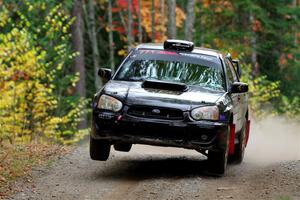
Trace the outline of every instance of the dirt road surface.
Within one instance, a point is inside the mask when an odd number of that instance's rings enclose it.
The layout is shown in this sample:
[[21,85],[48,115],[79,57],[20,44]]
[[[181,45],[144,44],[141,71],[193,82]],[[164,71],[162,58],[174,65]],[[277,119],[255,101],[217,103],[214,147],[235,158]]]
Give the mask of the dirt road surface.
[[245,160],[241,165],[229,165],[226,176],[220,178],[212,177],[205,174],[206,158],[195,151],[181,149],[134,145],[130,153],[117,152],[113,150],[109,160],[105,162],[98,162],[90,160],[88,150],[88,143],[83,144],[76,148],[73,152],[57,161],[51,168],[43,169],[36,169],[33,176],[33,182],[22,187],[24,190],[10,199],[60,199],[64,200],[75,199],[92,200],[97,199],[102,200],[133,199],[179,199],[234,199],[238,200],[257,199],[291,199],[300,200],[300,132],[296,124],[292,124],[280,119],[268,119],[253,125],[251,139],[247,149]]

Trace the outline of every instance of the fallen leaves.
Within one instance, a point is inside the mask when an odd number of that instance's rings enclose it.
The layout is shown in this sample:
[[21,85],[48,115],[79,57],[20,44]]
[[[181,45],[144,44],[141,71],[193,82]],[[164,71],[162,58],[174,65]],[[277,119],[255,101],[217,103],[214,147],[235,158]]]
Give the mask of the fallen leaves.
[[33,168],[41,167],[47,164],[56,158],[68,152],[68,148],[63,146],[47,144],[19,144],[14,146],[11,145],[7,146],[2,146],[0,150],[0,199],[4,198],[18,191],[18,188],[12,187],[12,186],[16,180],[21,178],[24,182],[31,183],[33,181],[31,176]]

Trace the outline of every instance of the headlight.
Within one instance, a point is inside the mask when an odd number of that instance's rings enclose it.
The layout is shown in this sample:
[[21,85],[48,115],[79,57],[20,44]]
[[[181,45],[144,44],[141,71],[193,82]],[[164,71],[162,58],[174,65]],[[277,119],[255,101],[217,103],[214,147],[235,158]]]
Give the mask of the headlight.
[[99,99],[97,107],[100,109],[109,110],[114,111],[112,112],[117,112],[121,110],[122,108],[122,102],[118,100],[117,99],[107,95],[101,95],[100,99]]
[[217,106],[205,106],[207,107],[202,107],[196,108],[191,111],[191,115],[193,119],[198,120],[218,120],[219,118],[219,110]]

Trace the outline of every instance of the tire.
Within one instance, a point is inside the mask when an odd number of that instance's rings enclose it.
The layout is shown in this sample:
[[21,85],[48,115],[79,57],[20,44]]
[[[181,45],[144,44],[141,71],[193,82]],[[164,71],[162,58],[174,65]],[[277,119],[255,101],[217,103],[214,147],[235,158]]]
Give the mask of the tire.
[[235,145],[235,149],[234,154],[230,157],[230,161],[237,164],[243,163],[242,162],[244,158],[245,149],[246,145],[246,126],[244,125],[239,135],[238,140],[239,141],[238,144]]
[[[211,151],[211,149],[208,153],[208,159],[209,167],[208,172],[211,174],[218,176],[222,176],[225,174],[227,166],[228,161],[229,145],[229,135],[228,133],[225,149],[218,151]],[[230,131],[229,132],[230,134]]]
[[209,151],[208,155],[209,169],[209,173],[219,176],[220,176],[224,175],[227,167],[228,151],[227,152],[227,153],[224,151],[219,152]]
[[92,160],[105,161],[108,159],[110,152],[111,144],[106,140],[98,140],[91,138],[90,139],[90,156]]
[[118,143],[114,144],[114,149],[118,151],[129,152],[131,150],[132,144],[128,143]]

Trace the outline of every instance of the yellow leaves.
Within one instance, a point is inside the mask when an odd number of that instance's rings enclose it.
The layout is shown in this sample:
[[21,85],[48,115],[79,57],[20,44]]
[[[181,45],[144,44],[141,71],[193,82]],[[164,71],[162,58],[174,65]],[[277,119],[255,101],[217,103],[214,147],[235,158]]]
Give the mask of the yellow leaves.
[[80,79],[79,73],[77,72],[75,76],[72,78],[71,79],[71,84],[74,88],[76,85],[76,84]]
[[44,10],[46,9],[46,4],[43,2],[41,5],[41,9]]
[[45,124],[45,119],[49,116],[48,112],[54,109],[57,103],[56,99],[51,99],[51,94],[52,90],[47,89],[46,84],[41,82],[46,73],[46,69],[42,61],[40,62],[44,54],[40,55],[38,50],[30,45],[28,41],[29,37],[27,31],[14,28],[12,31],[6,34],[0,34],[0,55],[7,55],[1,60],[0,71],[1,88],[0,105],[0,122],[1,126],[0,133],[0,140],[5,134],[13,138],[15,134],[21,136],[31,135],[30,137],[34,135],[36,131],[44,129],[42,126]]
[[176,26],[178,27],[182,27],[185,19],[186,19],[186,15],[182,9],[178,7],[176,7]]
[[215,38],[214,41],[215,44],[218,48],[222,48],[223,46],[222,40],[219,38]]
[[63,33],[67,33],[68,31],[67,27],[63,27],[62,30]]
[[70,18],[70,16],[65,14],[61,5],[62,4],[59,4],[51,10],[51,12],[45,18],[46,23],[41,27],[47,31],[47,36],[51,36],[49,37],[59,34],[63,36],[61,38],[64,40],[68,38],[68,30],[69,30],[71,25],[73,24],[74,20],[73,18]]
[[124,56],[122,57],[126,56],[127,52],[125,49],[122,49],[118,51],[118,55],[120,56]]
[[213,9],[215,13],[220,13],[224,11],[224,9],[233,9],[233,6],[231,2],[227,0],[203,0],[202,3],[203,8],[209,9]]
[[44,76],[45,74],[39,61],[39,60],[43,59],[44,54],[38,55],[37,49],[31,47],[28,40],[29,36],[25,30],[21,29],[13,28],[12,31],[6,34],[0,34],[0,55],[6,55],[1,60],[1,64],[0,68],[4,70],[0,75],[5,79],[13,79],[15,82],[21,79],[28,80],[31,78],[39,78]]
[[9,20],[9,14],[8,16],[9,12],[4,6],[2,13],[1,11],[0,14],[0,27],[4,27],[7,23]]
[[63,64],[64,63],[59,63],[57,66],[57,70],[62,70]]
[[51,89],[55,89],[55,85],[54,84],[50,84],[49,86]]
[[31,94],[30,93],[27,97],[27,100],[31,101],[33,99],[33,95]]
[[28,13],[29,12],[33,10],[33,6],[31,5],[29,5],[28,9]]
[[[77,125],[80,120],[79,114],[85,110],[86,101],[80,101],[80,103],[67,104],[57,97],[58,90],[57,75],[64,74],[67,61],[76,57],[79,53],[70,53],[69,46],[69,40],[70,36],[68,32],[69,28],[74,20],[69,17],[63,10],[61,6],[56,6],[45,19],[45,24],[41,25],[38,32],[47,32],[49,42],[53,38],[53,43],[58,46],[49,48],[55,52],[54,57],[50,57],[48,51],[43,50],[39,43],[35,41],[38,37],[36,33],[27,27],[31,26],[27,16],[17,11],[16,12],[20,19],[18,23],[11,28],[9,23],[8,12],[0,11],[0,29],[2,30],[1,26],[9,25],[5,30],[10,32],[0,32],[0,132],[0,142],[4,137],[17,140],[33,140],[37,135],[63,143],[71,143],[73,140],[72,135],[78,133]],[[74,75],[69,75],[64,80],[65,87],[63,93],[67,92],[67,88],[72,88],[79,79],[79,74]],[[46,4],[41,2],[33,3],[26,3],[27,11],[44,6],[46,10]],[[61,104],[70,106],[65,111],[57,110],[63,106]],[[72,102],[77,102],[76,97],[72,97]],[[77,140],[81,134],[73,138]],[[68,138],[63,138],[66,134]]]

